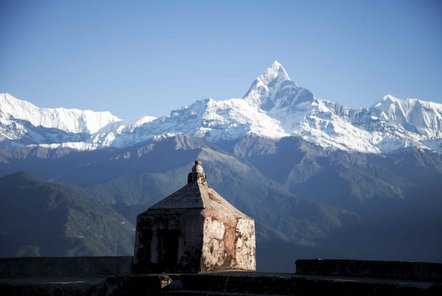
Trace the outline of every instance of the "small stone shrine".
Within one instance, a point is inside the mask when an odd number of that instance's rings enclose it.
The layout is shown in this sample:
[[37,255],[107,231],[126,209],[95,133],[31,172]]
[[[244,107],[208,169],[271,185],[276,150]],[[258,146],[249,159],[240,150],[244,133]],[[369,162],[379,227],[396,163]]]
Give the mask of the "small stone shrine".
[[237,270],[243,270],[252,271],[256,270],[256,260],[255,227],[254,220],[241,212],[233,206],[208,185],[204,171],[200,161],[195,161],[192,171],[188,175],[187,185],[155,204],[146,211],[138,215],[137,220],[134,262],[134,272],[195,272]]

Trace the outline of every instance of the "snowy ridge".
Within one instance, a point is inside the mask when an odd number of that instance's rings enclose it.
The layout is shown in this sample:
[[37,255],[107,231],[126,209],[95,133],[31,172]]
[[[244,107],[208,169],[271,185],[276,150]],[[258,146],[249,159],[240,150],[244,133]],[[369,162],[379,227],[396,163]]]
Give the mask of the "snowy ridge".
[[88,110],[57,108],[52,109],[48,108],[39,108],[29,102],[17,99],[9,94],[0,94],[0,117],[6,119],[18,119],[25,120],[36,126],[42,126],[48,128],[55,128],[72,133],[93,133],[97,132],[108,124],[120,121],[120,119],[109,112],[96,112]]
[[39,108],[27,102],[18,100],[9,95],[0,95],[0,146],[23,145],[40,145],[53,148],[64,147],[80,150],[90,150],[108,147],[127,147],[152,138],[173,136],[179,134],[187,134],[213,142],[238,139],[247,135],[253,135],[275,139],[294,135],[324,148],[334,150],[355,151],[365,153],[390,153],[411,147],[442,152],[442,104],[415,99],[401,100],[388,95],[369,108],[351,109],[336,103],[316,98],[310,91],[297,85],[289,76],[281,64],[275,61],[262,75],[258,76],[242,99],[236,98],[225,100],[208,99],[197,101],[191,105],[172,111],[170,115],[158,118],[146,116],[138,120],[121,121],[110,113],[63,109],[47,109]]
[[442,104],[435,103],[416,99],[399,100],[390,95],[387,95],[378,103],[373,106],[371,110],[377,117],[385,121],[392,122],[402,126],[409,131],[431,138],[442,138]]
[[328,149],[334,149],[367,153],[389,153],[409,147],[415,147],[442,152],[441,140],[442,134],[442,105],[415,99],[400,100],[389,96],[384,97],[382,101],[370,108],[356,109],[351,109],[336,103],[318,99],[310,91],[299,86],[290,79],[280,63],[274,62],[272,66],[262,75],[258,77],[244,97],[245,100],[265,110],[269,116],[278,120],[282,128],[291,135],[295,135]]
[[279,125],[276,120],[266,115],[263,111],[258,109],[241,99],[233,99],[221,101],[216,101],[212,99],[198,101],[191,105],[171,112],[170,116],[166,117],[162,117],[137,127],[129,126],[123,129],[112,132],[105,135],[99,134],[93,136],[92,142],[98,146],[107,146],[122,147],[129,146],[150,138],[164,135],[189,134],[198,137],[203,137],[208,141],[231,140],[252,134],[259,136],[274,138],[280,138],[288,135]]

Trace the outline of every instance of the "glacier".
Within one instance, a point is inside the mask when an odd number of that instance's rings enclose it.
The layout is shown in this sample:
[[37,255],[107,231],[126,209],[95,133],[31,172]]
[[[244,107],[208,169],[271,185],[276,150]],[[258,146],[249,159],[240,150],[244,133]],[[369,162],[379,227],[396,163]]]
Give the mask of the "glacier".
[[442,153],[442,104],[416,99],[397,99],[389,94],[368,108],[352,109],[337,103],[317,98],[309,90],[297,85],[279,62],[275,61],[263,74],[257,77],[243,97],[223,100],[205,99],[171,112],[169,116],[158,117],[146,116],[137,120],[122,120],[108,112],[96,112],[85,110],[59,108],[55,109],[39,108],[28,102],[19,100],[8,94],[0,94],[0,147],[37,145],[51,148],[64,147],[80,150],[127,147],[157,137],[166,137],[178,134],[187,134],[204,139],[209,142],[229,141],[250,135],[275,139],[291,136],[300,137],[309,142],[327,149],[379,154],[384,153],[391,153],[412,147]]

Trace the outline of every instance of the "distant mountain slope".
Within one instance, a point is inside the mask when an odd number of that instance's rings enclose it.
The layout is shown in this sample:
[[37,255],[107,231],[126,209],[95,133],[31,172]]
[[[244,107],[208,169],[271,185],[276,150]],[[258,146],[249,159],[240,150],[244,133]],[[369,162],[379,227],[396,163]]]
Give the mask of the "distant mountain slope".
[[[6,174],[18,171],[27,171],[40,177],[83,186],[102,184],[110,194],[105,198],[106,202],[133,204],[143,203],[148,204],[153,199],[158,198],[179,187],[180,179],[187,174],[187,167],[193,160],[200,158],[217,171],[228,163],[235,162],[225,172],[225,180],[231,180],[232,169],[238,170],[242,167],[245,186],[243,190],[247,190],[251,179],[292,194],[331,205],[352,209],[360,206],[365,200],[402,199],[420,190],[430,189],[442,192],[442,186],[439,181],[442,177],[442,154],[416,149],[409,149],[393,154],[383,155],[345,152],[328,150],[297,137],[287,137],[280,139],[271,139],[263,137],[246,137],[233,141],[225,141],[214,144],[201,139],[179,134],[173,137],[152,139],[135,145],[117,150],[101,150],[82,152],[65,148],[51,149],[40,147],[17,147],[13,149],[0,149],[0,174]],[[145,183],[145,188],[138,187],[132,182]],[[216,186],[219,179],[213,177]],[[113,185],[104,185],[111,181]],[[116,196],[123,187],[123,192]],[[141,177],[144,173],[150,176]]]
[[[169,138],[156,138],[128,147],[117,150],[76,151],[64,148],[22,147],[0,151],[0,174],[21,170],[26,170],[44,178],[84,186],[68,191],[78,203],[79,212],[87,212],[101,204],[99,211],[108,211],[111,207],[134,224],[136,215],[185,184],[187,174],[195,159],[202,160],[209,184],[242,211],[255,219],[257,224],[258,262],[259,270],[293,271],[293,261],[298,258],[313,257],[442,261],[442,239],[440,235],[442,202],[440,197],[442,173],[442,154],[416,149],[388,155],[356,153],[328,150],[297,137],[274,139],[249,136],[239,140],[214,143],[185,135],[177,135]],[[45,208],[35,209],[36,213],[42,213],[50,220],[58,221],[56,216],[47,215]],[[119,237],[110,238],[113,242],[122,241]],[[98,225],[115,225],[115,223],[102,222]],[[13,189],[21,194],[23,186]],[[7,200],[5,205],[12,204],[14,200]],[[27,233],[22,230],[21,235],[26,238]],[[19,225],[19,218],[13,222]],[[66,186],[49,183],[53,186]],[[28,243],[24,246],[37,244]],[[36,192],[42,191],[37,187]]]
[[[246,164],[197,138],[181,135],[175,137],[154,140],[118,151],[107,151],[75,152],[60,158],[46,158],[44,152],[39,152],[42,158],[27,154],[20,165],[29,164],[28,168],[34,173],[49,174],[45,177],[54,178],[67,182],[87,185],[79,192],[83,198],[75,199],[82,204],[86,196],[98,202],[110,205],[129,220],[135,223],[135,216],[157,201],[184,185],[193,161],[197,158],[203,161],[209,184],[236,206],[257,220],[258,245],[265,249],[276,240],[286,246],[294,249],[314,247],[332,231],[358,219],[357,215],[342,209],[324,205],[295,196],[273,181],[267,179],[253,167]],[[260,259],[265,261],[269,253],[259,253]],[[269,263],[266,268],[275,270],[276,266]],[[40,167],[46,167],[45,172],[39,171]],[[288,262],[279,262],[276,264],[285,264]],[[48,152],[49,156],[54,152]]]
[[233,154],[241,160],[251,164],[265,176],[281,184],[290,192],[309,199],[336,206],[340,206],[354,210],[363,207],[368,200],[403,199],[410,196],[418,196],[417,192],[429,190],[436,192],[442,192],[442,184],[437,180],[442,180],[442,155],[438,153],[416,149],[408,149],[397,153],[385,155],[357,153],[350,153],[343,151],[329,151],[297,137],[288,137],[277,140],[255,137],[246,137],[239,140],[223,144],[223,148],[228,152]]
[[[415,99],[400,100],[388,95],[369,108],[354,109],[315,97],[312,92],[298,85],[292,80],[281,64],[276,61],[254,81],[244,97],[225,100],[202,100],[174,111],[168,116],[157,118],[146,116],[139,120],[122,121],[108,112],[96,112],[73,109],[49,109],[39,108],[27,102],[16,99],[8,94],[0,94],[0,147],[35,145],[54,148],[59,147],[68,147],[79,150],[91,150],[107,148],[125,148],[156,137],[166,137],[184,133],[214,143],[230,140],[237,140],[246,136],[255,136],[277,139],[289,136],[295,136],[326,149],[374,154],[393,153],[404,149],[415,148],[442,152],[442,104]],[[53,135],[55,130],[47,130],[53,134],[45,135],[45,130],[34,130],[40,127],[59,129],[59,135]]]
[[82,190],[66,185],[45,182],[41,181],[26,173],[18,173],[0,177],[0,256],[86,256],[109,255],[128,255],[132,254],[134,226],[109,206],[86,197]]

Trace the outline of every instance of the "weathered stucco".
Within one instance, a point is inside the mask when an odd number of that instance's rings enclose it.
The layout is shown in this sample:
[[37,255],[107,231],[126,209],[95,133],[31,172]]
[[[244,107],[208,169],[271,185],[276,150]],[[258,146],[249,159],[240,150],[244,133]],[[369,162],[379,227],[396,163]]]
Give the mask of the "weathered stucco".
[[134,263],[135,271],[186,271],[190,272],[201,271],[230,270],[256,270],[256,249],[254,220],[241,212],[230,204],[213,189],[208,186],[205,175],[200,162],[194,166],[188,177],[188,184],[159,202],[137,217],[137,224]]
[[255,259],[256,255],[254,222],[252,219],[236,218],[227,221],[217,220],[216,212],[210,212],[211,216],[206,217],[204,221],[204,235],[203,239],[201,271],[226,270],[232,269],[239,270],[256,270],[256,263]]

